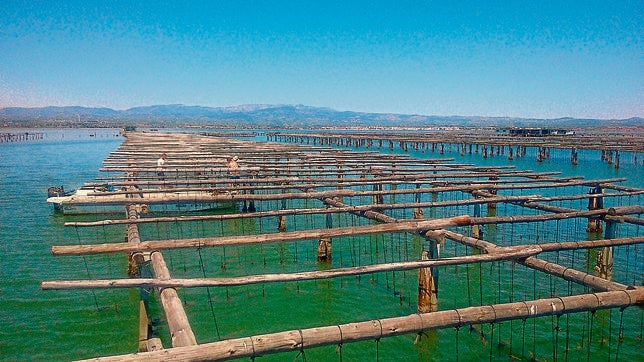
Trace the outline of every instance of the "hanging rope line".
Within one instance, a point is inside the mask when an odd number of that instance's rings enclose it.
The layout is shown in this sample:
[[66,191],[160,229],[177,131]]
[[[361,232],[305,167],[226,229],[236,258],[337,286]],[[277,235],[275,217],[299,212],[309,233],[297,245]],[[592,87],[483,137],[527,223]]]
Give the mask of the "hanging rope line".
[[[91,273],[90,275],[89,265],[88,265],[86,256],[83,256],[83,262],[88,279],[91,279]],[[98,302],[96,294],[94,290],[92,290],[92,294],[95,306],[96,311],[99,312],[100,310],[99,305],[98,307]],[[83,242],[80,236],[80,234],[78,228],[75,228],[75,232],[77,240],[80,245],[83,245]]]

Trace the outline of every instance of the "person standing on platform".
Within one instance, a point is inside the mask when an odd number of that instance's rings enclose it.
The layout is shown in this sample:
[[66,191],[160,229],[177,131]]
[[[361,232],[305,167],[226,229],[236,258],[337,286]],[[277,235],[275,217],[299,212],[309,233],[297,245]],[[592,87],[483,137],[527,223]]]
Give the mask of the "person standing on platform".
[[227,161],[228,172],[230,180],[231,179],[238,179],[240,178],[239,173],[239,169],[238,158],[239,157],[235,156],[233,157],[229,157]]
[[165,168],[167,157],[166,153],[163,153],[157,161],[157,176],[159,177],[159,181],[165,181]]
[[[229,179],[238,179],[240,178],[239,174],[239,170],[238,157],[236,157],[238,156],[228,157],[226,167],[227,165]],[[237,191],[232,189],[231,193],[237,193]],[[229,183],[229,187],[233,187],[234,185]]]

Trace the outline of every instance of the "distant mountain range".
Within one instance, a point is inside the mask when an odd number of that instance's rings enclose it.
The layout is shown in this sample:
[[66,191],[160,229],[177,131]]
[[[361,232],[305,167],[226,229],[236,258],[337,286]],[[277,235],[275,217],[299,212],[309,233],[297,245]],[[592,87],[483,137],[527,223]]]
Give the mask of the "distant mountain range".
[[626,119],[612,120],[564,118],[554,119],[530,119],[506,117],[460,116],[437,116],[339,111],[328,108],[299,105],[266,105],[262,104],[221,107],[188,106],[179,104],[136,107],[125,110],[116,110],[108,108],[95,108],[75,106],[57,107],[26,108],[14,107],[0,108],[0,126],[43,126],[63,126],[120,127],[128,125],[160,127],[195,126],[213,126],[231,128],[277,127],[281,128],[354,127],[416,127],[461,126],[479,127],[486,126],[504,127],[517,126],[539,126],[576,128],[581,127],[644,127],[644,119],[639,117]]

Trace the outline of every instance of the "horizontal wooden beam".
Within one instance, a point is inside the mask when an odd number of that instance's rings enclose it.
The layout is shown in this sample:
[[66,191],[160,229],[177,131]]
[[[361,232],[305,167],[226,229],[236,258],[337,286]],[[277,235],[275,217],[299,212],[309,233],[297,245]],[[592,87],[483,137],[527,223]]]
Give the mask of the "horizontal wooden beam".
[[420,332],[435,329],[459,328],[464,326],[557,315],[604,309],[621,308],[644,304],[644,286],[630,290],[616,291],[549,298],[527,301],[454,309],[390,318],[286,331],[231,339],[188,347],[173,348],[156,352],[147,352],[100,358],[93,361],[151,361],[174,360],[188,361],[225,360],[251,358],[274,353],[296,351],[328,345],[336,345],[365,340],[376,339]]
[[514,260],[535,255],[541,252],[541,247],[534,245],[499,248],[493,253],[462,256],[421,261],[389,263],[354,267],[281,274],[269,274],[224,278],[158,279],[122,279],[100,280],[62,281],[46,281],[41,284],[42,290],[126,288],[143,287],[172,288],[214,287],[223,286],[234,286],[273,282],[285,282],[320,279],[327,279],[347,276],[360,275],[391,271],[411,270],[422,268],[487,262],[503,260]]
[[395,223],[349,227],[325,229],[319,229],[268,234],[228,236],[209,238],[175,239],[142,242],[136,245],[125,243],[114,243],[90,245],[52,246],[53,255],[79,255],[97,253],[132,252],[196,247],[219,246],[241,245],[295,241],[325,238],[340,237],[350,235],[362,235],[395,232],[416,232],[424,230],[439,229],[456,226],[469,225],[472,218],[466,215],[449,218],[426,220],[418,221],[418,220]]

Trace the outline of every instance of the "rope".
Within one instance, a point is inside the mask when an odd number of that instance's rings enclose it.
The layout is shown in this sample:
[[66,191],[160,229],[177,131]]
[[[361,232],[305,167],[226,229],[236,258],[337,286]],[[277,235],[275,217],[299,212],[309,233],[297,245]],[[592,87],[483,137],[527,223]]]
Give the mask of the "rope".
[[[491,324],[490,322],[491,330],[490,343],[489,360],[492,361],[493,353],[493,348],[494,342],[493,344],[494,338],[494,322],[492,322]],[[495,314],[495,319],[496,317],[496,312]]]
[[[83,256],[82,256],[85,268],[88,278],[88,279],[92,279],[89,269],[86,257],[84,254]],[[97,298],[96,294],[95,289],[92,289],[93,300],[94,300],[96,311],[100,311],[98,304]],[[81,238],[78,229],[78,227],[75,227],[76,235],[80,245],[84,245],[84,244]]]
[[618,334],[618,341],[616,353],[616,361],[619,361],[619,355],[621,344],[622,344],[624,335],[623,334],[623,323],[624,309],[623,307],[620,311],[620,318]]
[[[459,359],[459,336],[460,326],[456,326],[458,327],[455,327],[456,331],[455,342],[455,346],[456,352],[455,350],[456,361],[460,360]],[[459,317],[459,323],[460,321],[460,315]]]
[[303,362],[304,361],[306,361],[306,358],[304,348],[304,343],[302,331],[301,329],[298,329],[301,339],[300,347],[300,351],[296,357],[296,358],[300,356],[301,354]]
[[340,362],[342,362],[342,355],[343,337],[342,330],[340,326],[341,325],[337,325],[338,328],[340,333],[340,341],[336,349],[336,352],[339,353],[339,358]]
[[522,360],[526,359],[525,358],[525,330],[526,318],[522,319]]
[[378,321],[380,328],[380,335],[379,337],[375,339],[376,345],[376,361],[379,361],[379,342],[383,335],[383,330],[381,321],[378,319],[376,320]]
[[609,325],[609,330],[608,335],[609,333],[608,340],[608,356],[607,360],[609,361],[611,360],[612,344],[612,339],[613,341],[612,334],[612,329],[613,325],[612,320],[612,309],[609,309],[608,313],[609,313],[608,319]]
[[554,361],[558,360],[558,337],[560,329],[559,324],[560,316],[562,315],[556,315],[556,325],[554,329],[555,333],[555,339],[553,349],[553,359]]
[[[207,293],[207,295],[210,308],[212,317],[214,322],[218,340],[221,340],[221,338],[218,326],[217,319],[215,314],[211,296],[210,287],[206,287]],[[203,248],[199,247],[197,249],[201,268],[203,276],[205,279],[207,277],[206,274],[203,261],[201,250]]]
[[252,337],[250,338],[251,342],[252,352],[251,361],[254,361],[256,357],[256,354],[254,345],[254,341]]
[[[559,340],[558,336],[561,329],[559,324],[561,315],[563,315],[560,313],[556,315],[556,324],[553,330],[555,333],[554,343],[553,350],[553,360],[557,360],[558,358],[558,340]],[[557,297],[557,299],[559,299],[562,304],[562,312],[566,310],[565,304],[563,299],[561,297]],[[555,308],[553,303],[552,305],[553,309]],[[567,346],[566,344],[566,348],[567,350]]]
[[587,351],[588,349],[587,357],[587,361],[590,361],[591,349],[592,339],[593,331],[593,327],[594,321],[595,311],[591,311],[590,321],[589,334],[588,340],[588,344]]

